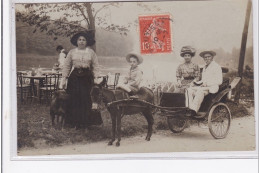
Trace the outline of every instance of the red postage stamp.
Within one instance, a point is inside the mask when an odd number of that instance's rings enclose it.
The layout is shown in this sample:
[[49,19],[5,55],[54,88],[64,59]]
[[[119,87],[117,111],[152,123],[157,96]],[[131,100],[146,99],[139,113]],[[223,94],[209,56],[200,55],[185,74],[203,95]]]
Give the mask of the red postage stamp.
[[167,53],[172,51],[171,35],[170,20],[171,22],[170,15],[152,15],[150,16],[139,16],[140,38],[141,54],[146,54],[163,53]]

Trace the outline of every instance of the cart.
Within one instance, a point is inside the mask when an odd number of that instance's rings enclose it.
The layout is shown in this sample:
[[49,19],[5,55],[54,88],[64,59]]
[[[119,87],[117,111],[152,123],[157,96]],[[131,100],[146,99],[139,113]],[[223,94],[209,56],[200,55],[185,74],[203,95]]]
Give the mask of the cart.
[[210,134],[216,139],[221,139],[226,137],[229,131],[231,122],[231,113],[226,103],[228,96],[229,92],[231,91],[231,87],[229,83],[229,79],[224,78],[223,82],[220,86],[218,92],[214,94],[208,94],[204,99],[198,112],[194,117],[189,115],[190,110],[187,106],[186,100],[185,93],[161,93],[161,97],[160,106],[165,108],[160,110],[162,115],[167,116],[167,123],[171,131],[175,133],[179,133],[183,131],[187,126],[187,120],[195,120],[199,122],[207,122]]
[[214,94],[208,94],[204,99],[198,112],[196,116],[190,116],[190,110],[187,105],[186,100],[185,93],[173,93],[163,92],[159,94],[160,100],[158,106],[140,99],[123,99],[108,103],[108,107],[112,106],[123,107],[129,106],[134,107],[145,107],[149,106],[152,109],[156,109],[160,115],[167,117],[167,123],[170,130],[174,133],[179,133],[183,131],[187,126],[187,120],[195,120],[199,122],[206,122],[208,126],[210,134],[216,139],[221,139],[226,137],[229,131],[231,123],[231,113],[229,108],[226,103],[229,95],[231,91],[237,84],[241,80],[237,76],[232,82],[227,78],[223,78],[223,83],[219,87],[219,91]]

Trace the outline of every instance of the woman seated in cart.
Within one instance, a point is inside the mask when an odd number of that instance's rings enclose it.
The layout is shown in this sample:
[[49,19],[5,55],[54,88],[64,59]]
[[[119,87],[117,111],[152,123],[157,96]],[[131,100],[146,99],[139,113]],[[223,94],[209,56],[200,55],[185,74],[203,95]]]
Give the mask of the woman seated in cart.
[[174,91],[177,92],[184,92],[184,89],[190,87],[191,84],[193,84],[193,81],[199,81],[200,77],[200,71],[199,66],[191,61],[192,59],[192,57],[194,57],[196,52],[195,49],[190,46],[185,46],[181,48],[180,56],[184,58],[185,62],[184,63],[179,65],[176,72],[177,82],[177,84],[178,88]]
[[128,74],[124,80],[124,84],[119,84],[118,83],[117,88],[120,88],[126,91],[130,96],[135,95],[138,91],[139,90],[142,79],[143,73],[139,68],[138,65],[142,63],[143,62],[143,58],[139,55],[134,53],[131,53],[126,56],[126,60],[129,64],[130,65],[130,69],[128,73]]

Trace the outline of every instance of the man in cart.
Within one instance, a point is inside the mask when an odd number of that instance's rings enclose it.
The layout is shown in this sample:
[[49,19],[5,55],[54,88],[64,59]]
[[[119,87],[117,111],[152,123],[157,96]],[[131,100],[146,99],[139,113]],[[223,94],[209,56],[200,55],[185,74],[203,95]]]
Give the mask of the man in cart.
[[200,55],[204,60],[206,64],[203,69],[200,81],[194,83],[195,86],[187,89],[188,105],[191,111],[190,114],[192,116],[196,116],[197,113],[205,96],[211,93],[213,94],[218,92],[219,88],[219,87],[222,83],[223,78],[222,74],[222,70],[221,66],[216,63],[213,59],[216,55],[217,54],[213,51],[204,51],[200,53]]

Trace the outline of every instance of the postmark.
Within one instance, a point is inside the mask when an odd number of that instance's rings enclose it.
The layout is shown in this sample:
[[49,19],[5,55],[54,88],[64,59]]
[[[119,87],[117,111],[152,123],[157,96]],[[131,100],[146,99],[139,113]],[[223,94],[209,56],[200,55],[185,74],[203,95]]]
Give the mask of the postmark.
[[171,20],[170,15],[166,14],[164,15],[157,15],[143,16],[139,16],[139,20],[140,40],[140,46],[141,54],[146,54],[165,53],[170,53],[172,50],[171,29],[170,24]]

